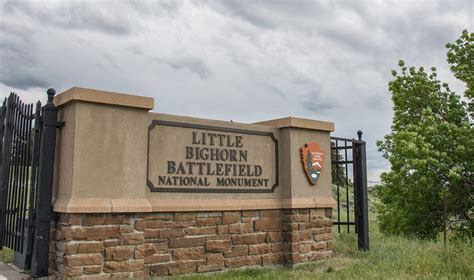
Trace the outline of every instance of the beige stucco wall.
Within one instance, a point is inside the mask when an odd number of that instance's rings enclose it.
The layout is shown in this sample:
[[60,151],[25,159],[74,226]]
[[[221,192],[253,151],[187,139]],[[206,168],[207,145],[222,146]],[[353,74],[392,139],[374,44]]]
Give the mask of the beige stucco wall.
[[[288,118],[264,122],[257,124],[246,124],[168,115],[148,112],[153,106],[153,98],[126,95],[80,88],[73,88],[55,97],[55,102],[59,109],[59,120],[67,123],[58,133],[54,194],[54,210],[58,212],[76,213],[83,212],[125,212],[227,210],[320,207],[325,208],[334,206],[334,201],[331,197],[331,183],[330,145],[329,132],[335,129],[332,123],[293,118]],[[271,193],[188,193],[150,192],[147,185],[148,128],[153,120],[161,120],[268,132],[272,132],[279,142],[279,186]],[[325,151],[325,166],[316,185],[310,184],[302,168],[299,149],[306,141],[317,141]],[[248,147],[252,151],[252,143],[248,142]],[[262,151],[262,157],[267,155]],[[254,153],[253,157],[260,156]]]

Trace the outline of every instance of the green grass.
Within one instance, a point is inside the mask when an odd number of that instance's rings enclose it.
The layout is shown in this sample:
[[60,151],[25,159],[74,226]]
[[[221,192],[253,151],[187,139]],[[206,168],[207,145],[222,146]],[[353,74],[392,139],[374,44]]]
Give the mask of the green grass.
[[9,263],[13,262],[13,255],[14,251],[8,248],[4,247],[2,248],[4,249],[0,250],[0,262]]
[[384,236],[378,232],[374,224],[371,233],[371,248],[369,252],[361,252],[356,249],[356,240],[354,235],[334,234],[335,246],[335,258],[325,261],[302,264],[293,269],[284,267],[270,268],[259,268],[239,269],[218,273],[173,277],[173,279],[189,280],[204,279],[474,279],[474,248],[467,243],[450,243],[446,251],[442,242],[425,241],[395,236]]
[[[353,226],[351,226],[351,234],[347,234],[347,227],[341,224],[341,234],[337,234],[337,227],[333,226],[334,248],[335,258],[324,261],[301,264],[293,268],[284,267],[235,269],[230,271],[196,275],[191,275],[172,277],[172,279],[186,280],[229,279],[339,279],[474,279],[474,248],[466,243],[449,243],[446,250],[442,241],[427,241],[397,236],[387,236],[380,233],[377,226],[375,209],[373,206],[378,202],[373,193],[369,193],[369,211],[370,249],[367,253],[358,250]],[[347,216],[345,205],[346,201],[346,187],[340,186],[341,221],[345,221]],[[353,187],[349,186],[349,201],[353,203]],[[350,221],[354,220],[353,204],[350,204]],[[337,219],[337,209],[333,210],[333,219]],[[336,198],[336,190],[334,186],[332,195]]]

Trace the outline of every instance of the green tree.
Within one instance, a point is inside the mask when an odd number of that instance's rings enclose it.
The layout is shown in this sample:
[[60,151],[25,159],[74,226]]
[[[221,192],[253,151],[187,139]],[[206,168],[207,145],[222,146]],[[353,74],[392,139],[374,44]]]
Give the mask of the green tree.
[[[385,136],[384,140],[377,143],[380,150],[391,165],[391,170],[381,175],[382,183],[377,192],[381,202],[378,208],[380,227],[383,232],[416,236],[427,239],[434,239],[447,228],[459,235],[471,237],[474,228],[471,216],[473,212],[473,184],[474,132],[469,122],[467,106],[455,92],[451,91],[448,85],[439,81],[435,67],[428,74],[424,68],[406,67],[404,61],[399,61],[400,73],[392,71],[394,78],[389,84],[389,90],[392,96],[394,114],[391,133]],[[474,34],[467,35],[471,43],[465,43],[467,30],[454,45],[449,44],[448,60],[451,64],[455,76],[466,81],[473,82],[472,65],[466,71],[465,58],[457,58],[456,54],[472,53]],[[469,98],[469,88],[466,92],[466,97]]]
[[450,68],[456,78],[466,83],[466,90],[463,95],[469,100],[469,109],[471,117],[474,118],[473,111],[474,113],[474,33],[470,33],[466,30],[464,30],[460,38],[453,43],[449,43],[445,46],[449,49],[447,56],[448,63],[450,64]]
[[[345,169],[343,164],[335,164],[333,165],[332,166],[332,184],[335,185],[339,184],[339,186],[343,186],[346,185],[346,180]],[[332,149],[331,152],[331,161],[343,161],[344,159],[342,155],[334,149]],[[331,144],[333,147],[335,144],[333,141]]]

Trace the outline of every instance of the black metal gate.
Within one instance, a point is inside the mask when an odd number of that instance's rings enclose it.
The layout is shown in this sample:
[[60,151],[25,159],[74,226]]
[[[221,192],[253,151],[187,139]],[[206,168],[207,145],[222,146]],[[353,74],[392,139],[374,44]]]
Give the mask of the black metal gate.
[[333,193],[337,202],[337,206],[335,218],[333,225],[337,226],[338,233],[341,234],[341,226],[345,226],[347,233],[351,233],[351,226],[354,233],[357,233],[358,239],[358,247],[362,250],[369,250],[368,219],[367,175],[366,162],[366,142],[362,140],[362,131],[358,131],[358,140],[335,137],[331,137],[332,176],[334,188]]
[[56,128],[61,125],[56,122],[57,110],[53,104],[54,89],[48,89],[48,103],[42,107],[39,101],[35,104],[26,104],[14,93],[4,100],[3,105],[0,109],[0,148],[1,152],[0,163],[0,249],[7,247],[15,251],[14,260],[15,265],[25,270],[30,269],[33,277],[48,276],[49,238],[51,212],[52,182]]

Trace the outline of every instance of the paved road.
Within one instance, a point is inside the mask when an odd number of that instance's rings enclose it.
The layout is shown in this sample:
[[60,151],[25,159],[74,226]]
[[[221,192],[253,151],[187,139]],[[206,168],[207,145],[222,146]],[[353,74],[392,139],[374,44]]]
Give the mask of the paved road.
[[9,265],[2,262],[0,262],[0,280],[13,279],[30,279],[28,275],[20,273],[20,272]]

